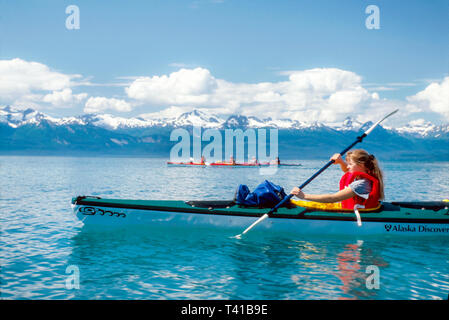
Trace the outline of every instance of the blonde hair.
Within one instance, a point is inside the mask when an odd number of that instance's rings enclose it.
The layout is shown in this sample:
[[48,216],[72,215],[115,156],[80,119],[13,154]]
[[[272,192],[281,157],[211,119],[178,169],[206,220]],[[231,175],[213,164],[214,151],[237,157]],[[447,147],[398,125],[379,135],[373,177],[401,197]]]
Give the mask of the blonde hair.
[[384,199],[384,190],[383,175],[382,171],[379,166],[377,159],[371,153],[371,155],[366,151],[362,149],[356,149],[347,153],[346,160],[347,162],[350,158],[354,162],[358,164],[362,164],[365,168],[368,174],[376,178],[379,182],[379,190],[380,200]]

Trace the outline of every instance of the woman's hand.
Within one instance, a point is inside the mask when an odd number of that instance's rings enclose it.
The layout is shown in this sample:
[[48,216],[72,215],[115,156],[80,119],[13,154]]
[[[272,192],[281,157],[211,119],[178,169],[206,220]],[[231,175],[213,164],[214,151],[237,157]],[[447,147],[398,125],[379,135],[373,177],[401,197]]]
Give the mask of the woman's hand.
[[304,199],[305,197],[305,195],[298,187],[294,187],[290,193],[291,194],[292,194],[300,199]]
[[332,161],[333,159],[334,163],[335,164],[344,164],[344,162],[341,156],[341,154],[337,153],[338,154],[334,154],[330,159]]

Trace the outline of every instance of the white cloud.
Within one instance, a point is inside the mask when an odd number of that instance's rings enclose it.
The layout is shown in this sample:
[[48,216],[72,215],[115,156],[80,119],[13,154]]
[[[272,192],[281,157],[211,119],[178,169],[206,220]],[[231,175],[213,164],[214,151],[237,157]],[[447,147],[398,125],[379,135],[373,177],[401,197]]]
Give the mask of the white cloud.
[[44,90],[46,91],[61,90],[69,86],[71,81],[71,76],[50,70],[46,65],[40,63],[24,61],[24,60],[16,58],[11,60],[0,60],[0,95],[4,98],[6,97],[12,99],[31,92],[34,90]]
[[[432,82],[423,90],[401,101],[381,98],[378,92],[413,86],[411,82],[388,83],[386,88],[375,84],[362,84],[362,78],[354,72],[335,68],[318,68],[306,70],[276,72],[285,77],[282,81],[251,83],[236,83],[214,77],[209,70],[199,67],[190,69],[185,67],[166,75],[142,77],[119,77],[120,82],[109,84],[95,84],[83,76],[66,74],[54,70],[42,63],[30,62],[18,58],[9,60],[0,60],[0,103],[30,107],[38,110],[43,107],[62,108],[84,104],[84,112],[102,112],[106,110],[125,112],[140,104],[163,110],[159,112],[143,113],[146,118],[175,116],[194,108],[205,109],[214,114],[223,115],[234,113],[257,116],[263,118],[270,117],[274,119],[289,118],[302,121],[338,122],[350,115],[359,120],[372,120],[374,115],[388,113],[394,108],[401,108],[401,117],[406,118],[420,112],[430,112],[440,114],[449,120],[449,77]],[[81,86],[103,86],[125,86],[125,91],[132,101],[103,97],[88,97],[87,93],[74,93],[72,89]],[[185,66],[174,62],[173,66]]]
[[100,97],[90,97],[87,101],[85,105],[84,112],[89,113],[93,113],[102,112],[107,110],[111,110],[120,112],[124,112],[131,111],[131,105],[124,100],[112,98]]
[[172,62],[174,63],[170,63],[169,66],[175,68],[187,68],[192,67],[188,65],[188,64],[180,62]]
[[135,80],[126,90],[129,97],[150,104],[183,107],[201,107],[214,108],[215,113],[222,114],[227,114],[236,112],[248,115],[261,115],[276,118],[286,117],[304,121],[334,121],[345,117],[348,113],[356,111],[365,103],[377,98],[361,86],[361,77],[352,72],[334,68],[313,69],[302,71],[290,71],[282,74],[288,75],[288,81],[272,82],[265,82],[253,84],[243,83],[234,83],[213,77],[208,69],[200,68],[193,69],[182,69],[167,75],[140,78]]
[[181,69],[168,75],[148,77],[142,77],[135,80],[126,90],[127,94],[131,98],[156,104],[175,105],[200,105],[206,103],[209,95],[217,86],[216,80],[213,78],[208,70],[201,68],[193,69]]
[[373,87],[369,88],[371,92],[372,91],[396,91],[399,89],[395,87],[378,86],[377,87]]
[[51,103],[52,105],[60,107],[71,107],[75,104],[79,103],[83,100],[87,98],[87,93],[73,94],[71,89],[70,88],[66,88],[60,91],[54,91],[51,93],[44,96],[42,100],[45,102]]
[[410,87],[417,86],[417,83],[411,82],[394,82],[390,83],[387,83],[388,86],[401,87]]
[[0,60],[0,103],[5,103],[15,105],[24,105],[31,106],[37,109],[41,108],[41,103],[49,103],[54,106],[61,107],[73,106],[73,104],[79,102],[87,97],[86,93],[74,94],[72,92],[71,87],[78,85],[79,81],[83,81],[81,75],[70,75],[51,70],[49,67],[41,63],[27,61],[17,58],[9,60]]
[[449,121],[449,77],[445,77],[440,83],[434,82],[429,85],[423,90],[414,95],[406,98],[409,102],[409,108],[413,107],[420,111],[432,111],[438,113],[442,115]]

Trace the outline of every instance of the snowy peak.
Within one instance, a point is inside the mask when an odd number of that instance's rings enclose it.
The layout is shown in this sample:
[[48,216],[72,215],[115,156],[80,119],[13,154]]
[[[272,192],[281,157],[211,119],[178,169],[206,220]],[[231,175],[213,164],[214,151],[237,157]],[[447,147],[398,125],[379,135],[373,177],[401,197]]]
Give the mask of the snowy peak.
[[254,116],[248,116],[247,119],[248,126],[252,128],[259,128],[267,126],[271,127],[270,123],[272,119],[270,118],[268,118],[261,120],[258,118]]
[[253,116],[249,116],[248,119],[248,127],[251,128],[266,128],[289,129],[299,129],[308,127],[307,123],[300,122],[296,120],[286,119],[273,119],[269,117],[262,120],[258,118]]
[[[369,122],[365,122],[359,129],[359,131],[363,131],[364,132],[371,128],[374,124],[372,121],[367,121]],[[379,125],[380,128],[383,128],[381,127],[383,126]]]
[[437,138],[441,136],[449,133],[449,124],[443,125],[438,125],[440,126],[435,125],[430,122],[423,119],[417,119],[419,120],[414,120],[410,122],[406,125],[402,127],[394,129],[397,132],[403,134],[407,134],[418,137],[433,137]]
[[129,118],[117,117],[112,115],[106,114],[86,114],[78,117],[83,123],[87,124],[91,124],[100,127],[108,129],[113,130],[124,128],[138,128],[150,126],[154,126],[156,124],[155,121],[140,119],[142,118]]
[[354,130],[352,131],[359,130],[363,125],[364,124],[360,122],[351,118],[352,117],[346,117],[341,126],[341,129],[344,130]]
[[365,124],[352,118],[353,117],[348,116],[342,121],[344,122],[337,122],[328,124],[328,126],[338,131],[360,131],[361,129]]
[[12,127],[16,127],[24,124],[39,123],[43,120],[52,120],[54,119],[30,108],[22,110],[8,106],[0,109],[0,122],[7,123]]
[[[247,128],[249,124],[249,120],[246,116],[240,115],[231,115],[225,122],[223,125],[224,128],[229,129],[242,128]],[[258,120],[258,119],[254,117],[254,119]]]
[[217,128],[221,126],[224,121],[218,117],[213,115],[210,115],[202,111],[194,109],[193,111],[184,113],[179,116],[175,119],[169,120],[167,121],[173,126],[179,127],[186,126],[198,126],[206,128]]
[[417,119],[419,120],[412,121],[403,127],[399,128],[395,130],[401,133],[415,134],[423,136],[427,136],[427,135],[435,130],[436,126],[429,122],[422,119]]

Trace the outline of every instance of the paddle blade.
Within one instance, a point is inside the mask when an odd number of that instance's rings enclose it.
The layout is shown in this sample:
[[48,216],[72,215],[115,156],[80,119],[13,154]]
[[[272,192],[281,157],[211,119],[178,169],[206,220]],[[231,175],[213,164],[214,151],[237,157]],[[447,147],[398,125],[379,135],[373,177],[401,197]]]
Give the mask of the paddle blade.
[[389,114],[387,115],[383,118],[370,127],[365,133],[365,135],[367,135],[373,131],[375,127],[389,117],[397,112],[398,112],[399,109],[397,109],[395,110]]
[[262,216],[252,224],[245,230],[240,234],[235,236],[235,238],[240,239],[241,239],[241,236],[245,234],[250,230],[256,225],[267,218],[268,218],[268,214],[265,214]]

